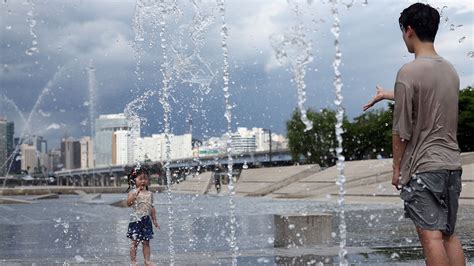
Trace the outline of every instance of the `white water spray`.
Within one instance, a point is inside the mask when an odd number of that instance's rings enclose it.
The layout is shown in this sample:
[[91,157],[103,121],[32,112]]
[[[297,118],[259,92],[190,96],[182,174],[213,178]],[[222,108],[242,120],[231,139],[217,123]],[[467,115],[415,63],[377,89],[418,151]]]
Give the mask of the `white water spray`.
[[276,59],[281,65],[285,65],[289,67],[297,87],[298,99],[298,105],[301,115],[301,120],[306,126],[305,131],[311,130],[313,126],[312,122],[307,117],[307,112],[304,106],[306,99],[306,85],[304,80],[306,72],[306,65],[310,63],[313,60],[311,43],[304,34],[303,22],[299,21],[301,15],[297,3],[295,3],[293,8],[297,19],[297,25],[281,34],[274,34],[270,37],[270,41],[275,53]]
[[237,254],[238,248],[236,240],[236,221],[234,197],[233,171],[232,144],[231,134],[232,132],[232,107],[230,101],[229,81],[230,79],[229,70],[227,37],[228,39],[228,29],[225,18],[226,11],[225,8],[225,0],[219,0],[219,8],[222,21],[221,32],[222,42],[221,40],[221,45],[223,53],[223,88],[225,103],[225,113],[224,115],[227,121],[227,131],[228,139],[227,143],[228,173],[227,173],[229,181],[228,186],[229,190],[230,224],[230,230],[229,243],[232,253],[232,264],[237,266]]
[[35,8],[35,4],[33,0],[29,0],[28,2],[30,6],[30,9],[27,14],[27,18],[26,20],[28,24],[29,28],[29,32],[32,38],[31,44],[32,46],[25,51],[26,54],[30,56],[34,54],[39,52],[37,45],[38,45],[37,36],[35,32],[35,27],[37,23],[34,17]]
[[336,183],[339,187],[338,211],[340,220],[339,229],[340,242],[339,261],[339,265],[348,265],[346,245],[346,234],[345,211],[344,203],[345,187],[344,164],[345,158],[342,154],[343,150],[342,143],[343,124],[344,110],[342,104],[343,97],[342,94],[342,76],[339,70],[342,54],[339,45],[340,27],[339,12],[337,6],[337,0],[332,0],[332,12],[334,20],[331,31],[335,38],[335,56],[332,64],[335,76],[333,84],[335,89],[336,97],[335,101],[336,109],[336,120],[335,130],[337,142],[336,152],[337,158],[337,164],[338,174]]

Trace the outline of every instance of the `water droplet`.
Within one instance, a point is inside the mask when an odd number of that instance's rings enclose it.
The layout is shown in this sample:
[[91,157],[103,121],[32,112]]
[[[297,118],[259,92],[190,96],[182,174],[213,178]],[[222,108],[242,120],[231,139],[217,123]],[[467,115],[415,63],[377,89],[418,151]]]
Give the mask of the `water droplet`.
[[261,257],[263,258],[258,258],[257,261],[259,263],[265,263],[266,264],[270,262],[271,261],[267,258]]
[[85,262],[85,259],[79,255],[76,255],[75,258],[76,262],[81,263],[81,262]]

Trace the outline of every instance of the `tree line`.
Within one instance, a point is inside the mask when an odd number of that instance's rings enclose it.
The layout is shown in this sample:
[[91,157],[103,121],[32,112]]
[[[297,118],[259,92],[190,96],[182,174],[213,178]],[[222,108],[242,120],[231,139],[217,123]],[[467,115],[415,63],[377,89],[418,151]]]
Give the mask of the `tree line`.
[[[288,146],[294,160],[299,162],[302,158],[305,163],[316,163],[324,167],[335,165],[336,160],[334,148],[336,147],[336,138],[334,130],[336,121],[335,111],[327,108],[317,111],[311,109],[307,110],[308,119],[313,122],[313,128],[305,133],[305,126],[301,120],[300,110],[296,109],[286,124],[287,130],[287,135],[289,142]],[[360,160],[365,159],[388,158],[392,157],[392,143],[391,145],[392,130],[393,103],[390,103],[388,109],[377,109],[366,112],[350,121],[346,116],[343,120],[344,133],[343,134],[343,154],[347,160]],[[474,151],[474,89],[470,86],[460,91],[459,100],[458,143],[462,152],[467,152]]]

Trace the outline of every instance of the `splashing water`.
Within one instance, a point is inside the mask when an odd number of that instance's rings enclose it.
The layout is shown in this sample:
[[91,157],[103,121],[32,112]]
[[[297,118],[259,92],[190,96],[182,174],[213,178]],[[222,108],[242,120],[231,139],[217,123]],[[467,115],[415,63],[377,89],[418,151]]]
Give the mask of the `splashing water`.
[[[58,81],[61,76],[62,78],[63,72],[67,68],[63,66],[58,68],[58,69],[53,76],[47,83],[41,92],[35,103],[28,116],[24,127],[20,134],[19,141],[14,150],[12,154],[17,154],[19,150],[20,146],[24,139],[26,135],[31,135],[31,124],[33,115],[37,113],[38,106],[43,100],[44,96],[51,92],[54,84]],[[8,176],[14,161],[15,160],[10,160],[10,163],[8,167],[6,172],[6,176]],[[4,188],[6,184],[6,179],[4,179],[3,186]]]
[[232,113],[231,115],[232,107],[230,101],[229,83],[230,77],[229,73],[228,52],[227,37],[228,39],[228,28],[226,22],[225,0],[219,0],[219,9],[222,21],[221,30],[221,38],[222,36],[221,46],[223,53],[223,88],[225,103],[225,113],[224,115],[227,121],[227,133],[228,138],[227,145],[228,170],[227,174],[229,181],[228,185],[229,193],[230,221],[230,230],[229,243],[232,253],[232,264],[237,266],[237,254],[238,248],[236,240],[236,226],[235,205],[233,197],[235,193],[234,189],[233,172],[232,144],[231,133],[232,135]]
[[140,126],[147,121],[147,120],[139,115],[139,111],[144,107],[146,102],[153,96],[156,95],[156,91],[148,90],[144,94],[133,100],[127,104],[123,111],[129,122],[130,129],[130,145],[133,147],[130,149],[131,155],[128,157],[134,159],[134,162],[136,165],[138,158],[134,156],[141,153],[140,149],[143,147],[137,145],[137,140],[141,135]]
[[165,167],[167,183],[168,205],[168,211],[169,215],[168,224],[169,228],[168,235],[170,244],[168,248],[170,255],[170,264],[174,266],[175,260],[175,254],[173,237],[174,231],[174,212],[172,204],[171,185],[172,182],[170,169],[171,157],[170,128],[170,121],[171,107],[169,102],[170,90],[170,84],[173,71],[169,62],[169,58],[167,52],[168,44],[165,36],[166,28],[166,23],[165,16],[170,5],[164,1],[159,4],[160,20],[160,29],[159,36],[161,41],[162,57],[163,62],[160,67],[160,71],[163,77],[162,81],[163,85],[161,92],[160,102],[163,108],[164,112],[163,118],[164,122],[165,150]]
[[[22,131],[24,132],[26,125],[27,127],[27,122],[23,114],[19,108],[14,101],[9,98],[5,95],[0,95],[0,100],[2,103],[0,106],[4,107],[7,104],[11,106],[19,116],[21,121],[23,122],[23,127]],[[13,162],[12,158],[17,154],[18,150],[18,144],[13,151],[0,166],[0,169],[2,169],[8,164],[10,165],[9,166],[6,170],[6,176],[8,176],[9,172],[10,169]],[[6,177],[3,182],[2,188],[3,187],[5,187],[6,183]],[[0,112],[1,113],[5,114],[6,112]],[[3,111],[3,109],[0,109],[0,111]]]
[[38,42],[37,40],[37,36],[34,29],[37,23],[35,19],[34,20],[35,5],[34,1],[29,0],[28,2],[30,6],[30,9],[27,14],[27,18],[26,20],[29,26],[29,32],[32,38],[31,44],[33,45],[24,52],[31,57],[34,53],[38,53],[39,51],[37,47]]
[[[305,66],[313,60],[311,42],[306,37],[302,27],[303,23],[298,23],[298,25],[287,31],[281,34],[274,34],[270,37],[270,41],[275,53],[276,58],[280,64],[288,66],[293,75],[293,79],[296,83],[298,96],[298,107],[301,113],[301,120],[306,126],[305,131],[311,130],[313,126],[312,122],[307,117],[307,112],[304,106],[306,99],[306,85],[304,80],[306,71]],[[295,4],[294,10],[298,19],[299,17],[298,4]]]
[[345,159],[342,154],[343,150],[342,143],[342,137],[343,129],[342,127],[344,114],[344,110],[342,106],[342,102],[343,98],[341,93],[343,84],[342,81],[342,76],[339,70],[342,54],[339,45],[340,27],[339,12],[337,6],[337,0],[332,0],[332,12],[334,20],[331,31],[335,38],[335,55],[333,63],[333,67],[335,76],[333,84],[335,89],[336,95],[335,106],[336,104],[336,117],[337,121],[335,127],[336,138],[338,145],[336,148],[338,176],[336,183],[339,187],[339,196],[338,203],[339,209],[338,209],[340,221],[339,227],[340,241],[340,248],[339,255],[340,265],[348,265],[347,257],[346,242],[346,229],[344,203],[345,187],[344,164]]

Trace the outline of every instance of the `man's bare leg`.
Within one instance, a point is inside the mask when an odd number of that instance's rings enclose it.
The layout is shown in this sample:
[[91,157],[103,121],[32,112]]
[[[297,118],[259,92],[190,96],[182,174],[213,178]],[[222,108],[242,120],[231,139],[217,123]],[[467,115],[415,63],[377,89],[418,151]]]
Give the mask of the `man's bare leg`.
[[425,257],[427,266],[438,265],[444,265],[449,266],[449,261],[448,256],[443,243],[443,237],[442,232],[437,230],[435,231],[426,230],[418,227],[416,229],[421,243],[423,248],[423,250]]
[[444,245],[449,261],[449,265],[456,265],[465,266],[465,256],[459,238],[455,235],[448,236],[444,235],[443,234]]

